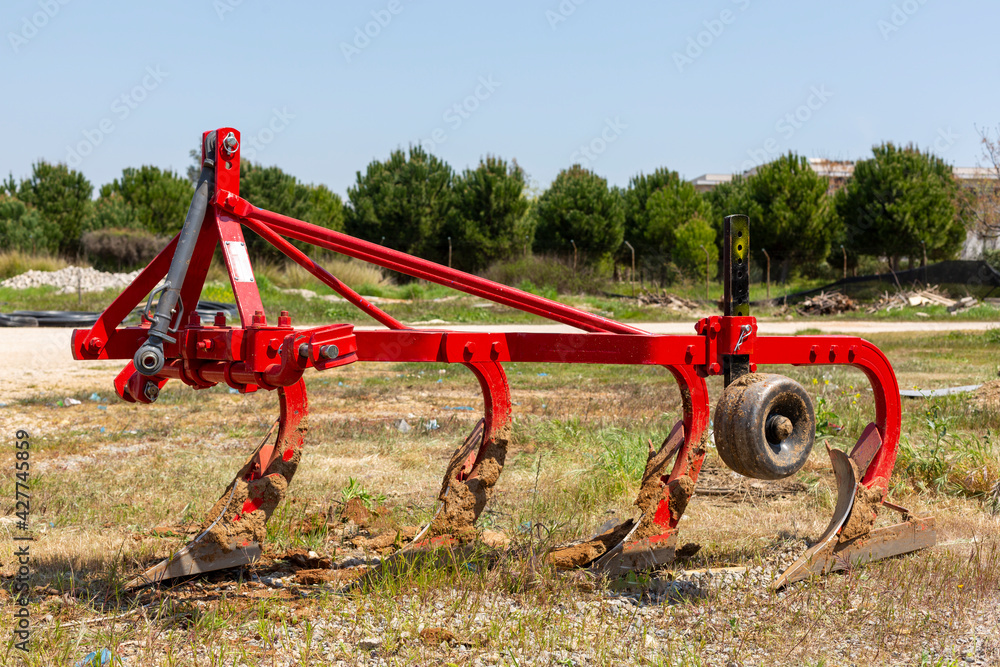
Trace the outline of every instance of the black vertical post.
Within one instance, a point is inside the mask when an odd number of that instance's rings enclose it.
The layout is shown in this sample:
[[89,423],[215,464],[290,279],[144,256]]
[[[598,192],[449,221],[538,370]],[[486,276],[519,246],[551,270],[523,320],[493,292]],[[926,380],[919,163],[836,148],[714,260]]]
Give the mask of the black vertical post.
[[[731,215],[724,218],[723,259],[724,287],[724,316],[750,316],[749,297],[749,218],[745,215]],[[749,355],[723,355],[724,382],[727,387],[732,381],[749,372]]]

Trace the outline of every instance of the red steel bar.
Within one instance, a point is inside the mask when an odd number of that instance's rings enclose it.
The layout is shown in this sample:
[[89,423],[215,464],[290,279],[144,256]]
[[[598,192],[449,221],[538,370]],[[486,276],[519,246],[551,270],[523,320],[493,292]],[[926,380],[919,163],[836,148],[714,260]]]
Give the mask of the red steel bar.
[[901,431],[901,403],[898,382],[890,363],[882,351],[873,344],[863,339],[843,336],[796,336],[792,337],[758,337],[753,361],[758,364],[828,365],[851,365],[863,371],[871,384],[875,403],[875,422],[883,442],[862,480],[862,484],[869,485],[878,478],[882,478],[881,486],[886,487],[895,463]]
[[452,288],[505,305],[588,331],[644,335],[646,331],[602,317],[583,312],[560,303],[513,288],[505,286],[419,258],[350,236],[255,207],[248,202],[227,192],[220,191],[216,198],[216,204],[238,217],[258,220],[286,236],[327,248],[336,252]]
[[304,253],[265,225],[249,218],[242,218],[243,223],[281,252],[292,259],[322,282],[326,284],[360,310],[388,328],[393,330],[408,329],[405,325],[372,304],[324,268],[318,265]]

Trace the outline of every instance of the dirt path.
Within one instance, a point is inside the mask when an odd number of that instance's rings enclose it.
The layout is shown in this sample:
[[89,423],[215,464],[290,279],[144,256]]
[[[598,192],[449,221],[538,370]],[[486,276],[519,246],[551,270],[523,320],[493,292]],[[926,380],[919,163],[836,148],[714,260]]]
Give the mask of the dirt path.
[[73,359],[70,346],[71,328],[1,328],[0,333],[0,403],[28,396],[42,389],[48,389],[57,386],[68,393],[79,387],[92,386],[96,383],[110,383],[124,365],[121,360],[99,361],[77,361]]

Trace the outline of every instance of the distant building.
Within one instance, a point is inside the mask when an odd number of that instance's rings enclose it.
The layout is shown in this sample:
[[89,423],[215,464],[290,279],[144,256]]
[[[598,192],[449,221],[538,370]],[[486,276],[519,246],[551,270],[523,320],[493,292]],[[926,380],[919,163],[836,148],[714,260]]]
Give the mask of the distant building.
[[[995,235],[989,235],[973,230],[969,230],[960,255],[960,259],[981,259],[984,250],[1000,250],[1000,239]],[[952,169],[956,177],[962,181],[965,186],[976,189],[982,188],[986,185],[983,181],[997,180],[998,176],[997,170],[983,167],[956,167]],[[991,199],[987,198],[979,200],[982,205],[988,205]]]
[[983,167],[953,167],[953,173],[957,179],[972,181],[977,180],[995,180],[998,178],[997,173],[994,169]]
[[690,181],[695,187],[698,192],[706,192],[711,190],[721,183],[726,183],[731,182],[733,178],[733,174],[710,173],[704,174]]
[[827,178],[829,182],[829,186],[828,191],[832,192],[841,188],[847,180],[853,175],[854,167],[854,161],[846,161],[830,160],[823,158],[808,158],[809,166],[819,175]]
[[[831,160],[823,158],[808,158],[809,165],[816,173],[829,179],[831,186],[831,191],[839,189],[853,174],[855,162],[850,160]],[[997,179],[997,172],[991,168],[977,167],[953,167],[953,173],[956,178],[965,181],[972,181],[989,179],[993,180]],[[714,189],[718,184],[731,182],[735,175],[722,173],[707,173],[689,180],[699,192],[704,192]],[[743,178],[756,174],[756,167],[742,173]]]

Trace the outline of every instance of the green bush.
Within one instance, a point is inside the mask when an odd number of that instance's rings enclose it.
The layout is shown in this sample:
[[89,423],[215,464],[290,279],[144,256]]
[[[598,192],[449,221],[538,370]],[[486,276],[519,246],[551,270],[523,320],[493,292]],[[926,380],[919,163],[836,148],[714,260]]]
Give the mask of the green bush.
[[7,251],[18,251],[31,254],[41,253],[54,254],[60,249],[60,228],[46,218],[36,209],[13,197],[0,195],[0,247]]
[[185,178],[170,170],[162,170],[156,166],[144,165],[139,168],[124,168],[121,178],[101,187],[100,200],[108,200],[117,197],[103,212],[119,225],[127,219],[127,226],[138,226],[152,233],[173,235],[181,229],[192,199],[193,191],[191,183]]
[[[80,173],[70,169],[64,164],[51,164],[41,161],[33,165],[31,177],[21,181],[17,191],[17,198],[29,207],[29,211],[36,211],[40,218],[35,224],[35,230],[54,226],[57,251],[67,255],[75,254],[79,248],[80,236],[86,229],[92,214],[93,204],[91,200],[92,184]],[[4,189],[12,195],[13,181],[11,177]],[[43,249],[36,245],[37,250]]]
[[708,252],[708,261],[710,267],[718,261],[716,242],[716,232],[712,226],[706,219],[699,217],[692,217],[678,226],[674,231],[675,239],[673,253],[675,263],[691,276],[700,276],[704,274],[706,261],[705,253]]
[[920,257],[925,252],[930,260],[950,259],[958,253],[966,236],[966,216],[962,187],[953,175],[952,168],[945,160],[929,152],[925,152],[912,145],[901,146],[886,143],[873,147],[871,159],[857,161],[852,176],[834,198],[836,212],[844,226],[844,246],[854,253],[889,257],[895,270],[899,270],[901,256]]
[[125,229],[105,229],[85,233],[81,240],[81,246],[85,255],[95,268],[106,271],[127,271],[145,266],[168,244],[169,238],[155,235],[145,230]]
[[579,293],[600,294],[607,288],[607,280],[598,268],[580,265],[574,270],[571,263],[556,257],[535,255],[512,260],[498,262],[491,265],[482,275],[489,280],[524,289],[523,285],[532,287],[524,290],[547,296],[553,288],[557,293]]
[[560,172],[549,188],[539,197],[535,211],[537,222],[534,245],[537,251],[573,256],[577,252],[581,264],[594,264],[610,258],[622,243],[624,231],[624,208],[619,191],[609,188],[605,179],[577,164]]

